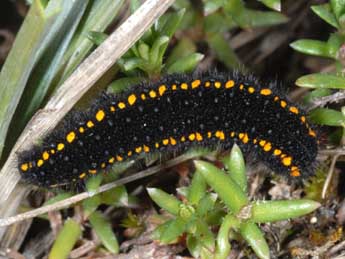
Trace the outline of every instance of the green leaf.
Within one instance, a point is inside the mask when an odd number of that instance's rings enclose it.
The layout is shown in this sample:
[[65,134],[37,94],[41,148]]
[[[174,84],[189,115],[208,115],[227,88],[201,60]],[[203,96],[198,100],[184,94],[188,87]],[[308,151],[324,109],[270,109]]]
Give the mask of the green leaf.
[[103,178],[102,174],[97,174],[87,179],[86,184],[86,188],[89,195],[89,196],[93,196],[94,194],[99,188],[102,182]]
[[320,41],[316,40],[306,39],[301,39],[303,40],[298,40],[290,44],[290,48],[291,47],[295,50],[305,54],[313,55],[318,56],[331,58],[336,59],[336,55],[335,54],[330,52],[329,46],[327,42]]
[[174,73],[187,73],[193,71],[196,67],[199,62],[204,58],[204,55],[199,53],[194,53],[187,56],[183,57],[179,60],[167,67],[167,72],[171,74]]
[[308,74],[310,75],[303,76],[299,78],[296,82],[296,86],[297,85],[301,87],[318,88],[343,89],[345,89],[345,78],[340,76],[328,74]]
[[242,236],[247,242],[251,247],[257,256],[261,259],[269,259],[270,257],[269,248],[263,234],[259,228],[255,223],[251,222],[246,222],[241,224],[240,229],[240,233]]
[[155,188],[147,188],[148,193],[152,200],[160,207],[164,209],[170,213],[174,215],[178,215],[180,207],[180,205],[183,203],[177,199],[173,196],[159,189]]
[[[205,216],[206,214],[214,209],[214,206],[217,199],[217,195],[213,193],[209,193],[211,194],[206,194],[199,202],[198,206],[196,207],[198,215],[201,217]],[[200,175],[202,174],[200,173],[199,173]]]
[[72,219],[67,219],[69,220],[66,220],[64,225],[60,232],[58,234],[50,251],[48,259],[59,259],[68,258],[68,256],[70,252],[71,251],[78,240],[82,232],[80,224]]
[[258,0],[268,7],[276,11],[279,11],[280,13],[281,9],[281,1],[279,0]]
[[104,246],[108,250],[112,253],[115,254],[119,253],[119,245],[116,237],[112,229],[111,223],[100,213],[100,212],[96,211],[89,217],[89,220],[92,226],[93,230],[94,230]]
[[10,52],[0,72],[0,93],[1,97],[0,110],[0,157],[2,154],[4,144],[9,126],[15,111],[25,87],[28,79],[34,67],[34,66],[42,55],[42,50],[46,48],[47,43],[45,40],[49,31],[48,29],[54,22],[59,13],[59,10],[45,10],[44,2],[39,0],[35,0],[32,5],[17,35]]
[[241,151],[239,147],[235,144],[234,144],[230,154],[230,156],[226,156],[223,160],[224,165],[225,163],[226,169],[230,171],[230,175],[235,182],[241,187],[242,191],[246,193],[247,191],[247,183],[246,168],[243,156]]
[[169,56],[165,62],[166,66],[168,67],[172,64],[178,61],[182,58],[196,52],[196,48],[197,50],[195,43],[190,39],[186,37],[184,37],[180,39],[176,45],[172,50]]
[[64,200],[73,196],[73,194],[68,192],[62,192],[64,193],[60,193],[46,201],[44,204],[44,206],[53,204],[60,201]]
[[345,126],[345,118],[344,114],[338,111],[330,109],[324,108],[319,108],[312,110],[310,113],[310,119],[315,123],[323,125],[332,126]]
[[204,7],[203,5],[204,13],[204,15],[207,16],[212,13],[216,12],[217,10],[223,6],[223,0],[203,0]]
[[102,202],[108,205],[119,206],[128,206],[128,199],[129,199],[126,187],[123,185],[117,187],[105,192],[101,194],[102,199]]
[[343,0],[330,0],[330,2],[333,12],[338,19],[342,14],[344,14],[345,12],[345,1]]
[[230,47],[228,41],[226,41],[221,33],[210,33],[205,36],[207,37],[207,41],[210,46],[215,52],[219,60],[225,64],[229,69],[240,68],[240,63],[236,55],[232,49]]
[[231,247],[229,241],[229,233],[231,229],[236,229],[240,226],[240,222],[239,221],[236,217],[231,214],[229,214],[225,217],[224,217],[223,221],[219,229],[217,237],[217,243],[215,255],[215,259],[226,259],[228,256],[230,252]]
[[138,85],[145,80],[143,77],[124,77],[126,78],[121,78],[116,80],[111,83],[108,87],[109,92],[114,93],[119,93],[127,89],[132,86]]
[[94,46],[94,43],[86,36],[90,32],[97,32],[99,33],[104,32],[107,27],[112,23],[114,19],[118,14],[125,0],[103,0],[101,1],[91,1],[75,34],[69,47],[64,56],[62,64],[62,74],[57,85],[60,85],[76,68],[81,62],[88,54]]
[[234,213],[237,213],[244,206],[249,202],[245,194],[241,189],[238,184],[233,181],[230,176],[226,174],[221,170],[209,163],[202,161],[195,160],[194,162],[197,170],[202,174],[206,181],[215,191],[228,208]]
[[339,26],[335,16],[332,12],[330,5],[327,3],[328,4],[317,5],[311,6],[311,8],[315,14],[319,15],[318,16],[329,24],[336,28]]
[[91,41],[96,45],[98,46],[100,45],[107,39],[108,35],[106,33],[94,31],[91,31],[87,33],[87,38]]
[[177,12],[169,13],[162,16],[160,18],[156,24],[156,31],[157,31],[159,35],[164,35],[168,37],[169,38],[171,38],[174,33],[175,33],[181,22],[185,12],[185,9],[182,9]]
[[197,205],[204,195],[205,195],[207,186],[206,183],[206,182],[201,173],[197,172],[195,172],[193,176],[191,184],[188,189],[188,197],[187,197],[189,204],[193,205]]
[[289,219],[299,217],[307,214],[315,210],[321,206],[320,203],[310,200],[301,199],[299,200],[293,200],[271,201],[263,201],[255,202],[250,206],[252,206],[251,211],[251,217],[250,217],[253,222],[261,223],[265,223]]
[[316,98],[324,97],[329,95],[332,94],[332,90],[331,89],[323,88],[319,88],[310,92],[303,98],[303,102],[307,104],[309,104]]
[[159,240],[162,242],[162,243],[167,244],[175,240],[181,235],[182,235],[184,231],[186,228],[186,221],[179,217],[174,220],[169,221],[159,227],[163,227],[162,228]]

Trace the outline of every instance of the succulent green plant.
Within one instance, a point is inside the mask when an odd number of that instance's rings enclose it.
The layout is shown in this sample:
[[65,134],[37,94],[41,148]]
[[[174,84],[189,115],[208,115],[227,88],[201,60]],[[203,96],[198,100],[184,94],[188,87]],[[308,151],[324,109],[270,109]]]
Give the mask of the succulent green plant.
[[[168,220],[157,228],[154,234],[154,238],[159,240],[163,243],[177,242],[179,236],[185,234],[187,239],[187,246],[192,255],[196,257],[221,259],[227,257],[230,251],[229,233],[234,232],[239,234],[248,243],[259,258],[269,258],[269,247],[257,223],[267,223],[299,217],[312,212],[320,206],[318,202],[303,199],[274,201],[255,201],[251,202],[247,196],[245,166],[242,154],[239,148],[235,145],[232,150],[230,156],[224,159],[225,166],[229,171],[220,169],[208,162],[198,161],[194,162],[196,168],[191,185],[187,188],[185,201],[183,202],[163,191],[156,188],[147,188],[148,192],[153,201],[160,207],[171,214],[173,218]],[[213,225],[221,226],[217,235],[210,230]],[[212,188],[213,192],[207,192],[208,185]],[[213,219],[216,214],[216,220]]]

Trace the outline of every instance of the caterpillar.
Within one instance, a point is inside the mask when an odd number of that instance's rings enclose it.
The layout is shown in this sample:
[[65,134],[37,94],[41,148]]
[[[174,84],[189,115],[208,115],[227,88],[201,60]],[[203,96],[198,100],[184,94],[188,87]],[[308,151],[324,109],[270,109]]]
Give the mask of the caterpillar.
[[103,93],[91,106],[87,111],[73,111],[69,117],[43,140],[41,145],[36,145],[30,150],[18,154],[18,166],[22,178],[32,184],[44,187],[51,187],[65,185],[81,181],[110,167],[115,163],[135,158],[139,155],[145,153],[180,151],[196,145],[211,147],[220,146],[226,150],[236,143],[246,152],[255,152],[261,161],[274,171],[293,178],[303,178],[312,172],[318,149],[316,132],[307,120],[304,111],[289,101],[271,83],[265,85],[252,76],[244,76],[237,72],[229,73],[212,73],[197,75],[171,75],[153,83],[145,83],[132,87],[118,95]]

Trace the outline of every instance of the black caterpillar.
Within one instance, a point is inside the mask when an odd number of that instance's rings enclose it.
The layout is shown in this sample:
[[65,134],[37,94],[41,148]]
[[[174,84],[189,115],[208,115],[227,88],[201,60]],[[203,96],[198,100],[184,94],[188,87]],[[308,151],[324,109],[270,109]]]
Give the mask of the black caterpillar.
[[204,75],[175,75],[164,78],[158,82],[136,86],[117,96],[105,93],[97,99],[87,112],[75,112],[59,127],[43,140],[42,145],[35,146],[30,150],[19,154],[19,169],[23,178],[33,184],[46,187],[67,185],[95,174],[118,162],[135,157],[142,153],[163,152],[186,149],[194,145],[214,147],[220,144],[225,149],[230,148],[235,141],[245,151],[255,151],[260,159],[269,167],[276,172],[296,177],[306,176],[313,170],[312,166],[316,158],[318,148],[316,134],[306,119],[305,112],[278,94],[275,87],[263,85],[251,76],[247,77],[234,72],[225,74],[215,73]]

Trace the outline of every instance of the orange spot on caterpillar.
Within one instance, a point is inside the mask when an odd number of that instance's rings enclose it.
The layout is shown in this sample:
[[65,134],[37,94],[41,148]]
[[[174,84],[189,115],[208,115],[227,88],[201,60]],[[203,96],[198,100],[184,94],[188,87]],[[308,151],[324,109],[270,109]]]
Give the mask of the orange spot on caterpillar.
[[85,131],[84,127],[79,127],[79,131],[80,133],[84,133]]
[[156,98],[157,97],[157,93],[153,90],[152,89],[149,93],[149,96],[152,98]]
[[266,143],[266,141],[264,140],[261,140],[260,139],[259,144],[262,148]]
[[115,162],[115,158],[113,157],[112,157],[107,161],[111,164]]
[[288,105],[287,104],[286,102],[282,100],[280,103],[281,107],[284,108]]
[[128,101],[129,105],[133,105],[136,101],[137,98],[135,94],[132,94],[128,97]]
[[242,90],[244,89],[244,85],[242,84],[241,83],[239,89]]
[[66,137],[67,142],[72,143],[74,140],[76,136],[75,132],[71,131]]
[[164,85],[161,85],[158,90],[160,95],[161,97],[167,89],[168,88]]
[[155,143],[155,147],[158,148],[159,148],[160,144],[159,146],[159,143]]
[[308,134],[313,137],[316,137],[316,133],[311,129],[310,128]]
[[270,89],[266,88],[264,90],[263,88],[260,92],[261,95],[267,96],[271,94],[272,92]]
[[50,152],[51,154],[55,154],[55,150],[53,149],[51,149]]
[[65,145],[63,143],[59,143],[57,146],[57,150],[59,151],[63,150]]
[[235,137],[235,132],[231,132],[230,135],[231,137]]
[[274,101],[278,101],[279,99],[278,95],[277,97],[276,95],[274,98]]
[[144,145],[143,148],[144,152],[148,153],[150,150],[150,148],[148,146]]
[[183,135],[181,138],[181,142],[185,142],[186,140],[186,139]]
[[184,83],[182,83],[180,87],[182,88],[180,89],[187,90],[188,88],[188,84]]
[[301,116],[301,118],[300,118],[303,123],[307,122],[306,121],[306,117],[305,116]]
[[136,149],[135,147],[135,152],[138,153],[140,153],[142,151],[142,147],[137,147]]
[[282,160],[283,165],[286,166],[290,166],[292,161],[292,158],[288,156],[289,157],[284,157]]
[[173,91],[177,90],[177,85],[175,84],[172,85],[172,89]]
[[27,163],[23,163],[25,164],[22,164],[20,168],[21,168],[21,170],[25,172],[26,171],[27,171],[29,167]]
[[110,106],[110,110],[111,112],[115,112],[115,110],[116,110],[114,106]]
[[253,87],[249,87],[248,90],[249,93],[251,94],[255,92],[255,88]]
[[87,125],[88,128],[92,128],[94,125],[95,124],[91,121],[88,121],[86,125]]
[[123,159],[124,158],[118,155],[116,157],[117,161],[122,161]]
[[145,94],[141,94],[141,98],[142,100],[146,100],[146,95]]
[[103,168],[103,170],[106,166],[106,164],[105,163],[101,163],[101,168]]
[[99,110],[96,114],[96,116],[95,116],[97,121],[99,121],[99,122],[103,120],[105,116],[105,112],[103,110]]
[[293,177],[299,177],[301,174],[298,168],[299,167],[293,166],[292,165],[290,175]]
[[37,166],[40,167],[44,164],[44,161],[41,159],[40,158],[37,162]]
[[271,150],[272,148],[272,146],[270,142],[268,142],[264,145],[263,149],[266,153],[267,152]]
[[234,87],[235,83],[233,80],[228,80],[225,85],[225,88],[229,89],[230,88]]
[[126,106],[124,102],[120,102],[119,101],[118,106],[120,109],[124,109]]
[[188,136],[188,137],[190,141],[194,141],[195,139],[195,134],[193,133]]
[[162,143],[164,144],[162,145],[168,145],[169,143],[169,139],[163,139]]
[[171,145],[176,145],[177,143],[175,139],[171,137],[170,136],[170,141]]
[[207,132],[207,137],[210,138],[212,137],[212,133],[211,132]]
[[211,86],[211,84],[208,80],[206,83],[205,81],[205,86],[206,88]]
[[224,140],[225,139],[225,135],[223,131],[216,131],[215,136],[219,138],[220,140]]
[[278,156],[283,152],[279,149],[275,149],[273,152],[274,155]]
[[220,88],[221,86],[221,82],[217,81],[214,83],[215,88]]
[[289,108],[290,112],[291,112],[295,114],[298,114],[299,112],[298,108],[294,106],[292,106]]
[[89,170],[87,171],[91,174],[96,174],[97,172],[97,170]]
[[85,178],[86,174],[87,173],[81,173],[79,176],[80,180],[81,179]]
[[192,89],[196,88],[200,86],[201,82],[200,80],[195,80],[191,83]]
[[201,134],[197,132],[196,135],[196,140],[198,141],[202,141],[203,139],[202,135]]
[[127,155],[128,157],[132,156],[132,151],[128,151]]
[[42,156],[43,160],[48,160],[49,158],[49,154],[46,150],[45,152],[43,152]]

